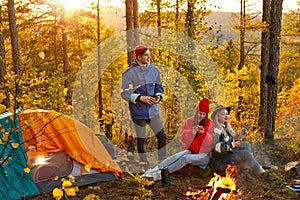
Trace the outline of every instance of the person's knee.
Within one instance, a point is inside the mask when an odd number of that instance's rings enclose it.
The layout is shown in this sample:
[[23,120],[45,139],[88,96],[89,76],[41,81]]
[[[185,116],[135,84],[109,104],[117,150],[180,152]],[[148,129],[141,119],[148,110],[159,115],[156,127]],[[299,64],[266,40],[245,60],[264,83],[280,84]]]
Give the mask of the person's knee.
[[164,130],[163,129],[157,133],[156,136],[159,141],[166,142],[166,139],[167,137]]
[[251,148],[251,144],[249,142],[245,141],[244,144],[245,147],[247,148]]
[[244,141],[245,145],[247,145],[251,146],[251,145],[248,141]]
[[243,150],[243,155],[247,158],[251,158],[252,156],[251,152],[247,151],[248,150]]

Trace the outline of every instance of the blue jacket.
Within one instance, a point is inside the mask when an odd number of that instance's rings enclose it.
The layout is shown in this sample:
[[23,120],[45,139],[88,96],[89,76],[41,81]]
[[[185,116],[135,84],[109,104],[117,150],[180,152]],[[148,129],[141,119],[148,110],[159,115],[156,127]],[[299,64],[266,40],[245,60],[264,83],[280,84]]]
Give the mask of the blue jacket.
[[150,105],[144,103],[140,101],[137,101],[138,96],[159,96],[163,97],[163,88],[160,77],[160,74],[158,70],[154,65],[150,64],[146,67],[144,66],[140,66],[136,60],[135,60],[131,66],[123,73],[122,78],[122,87],[123,91],[121,94],[122,98],[129,102],[129,107],[132,120],[133,119],[151,119],[155,117],[155,116],[159,114],[159,108],[158,104]]

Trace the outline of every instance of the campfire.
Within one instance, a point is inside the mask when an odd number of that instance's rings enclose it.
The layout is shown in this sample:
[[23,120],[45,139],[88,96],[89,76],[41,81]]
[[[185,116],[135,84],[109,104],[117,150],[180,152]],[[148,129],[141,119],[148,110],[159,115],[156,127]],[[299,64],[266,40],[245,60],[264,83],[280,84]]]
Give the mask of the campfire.
[[238,192],[236,186],[236,180],[235,176],[238,171],[237,167],[234,165],[228,165],[226,171],[226,176],[224,177],[219,175],[215,173],[213,178],[210,181],[208,185],[203,188],[199,189],[192,189],[186,192],[186,200],[238,200],[238,195],[237,197]]

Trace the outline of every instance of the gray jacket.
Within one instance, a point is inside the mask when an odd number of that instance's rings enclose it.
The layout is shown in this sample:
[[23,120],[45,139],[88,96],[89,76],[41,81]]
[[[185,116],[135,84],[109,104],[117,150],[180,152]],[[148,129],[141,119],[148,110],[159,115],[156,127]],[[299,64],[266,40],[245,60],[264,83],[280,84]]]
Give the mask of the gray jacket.
[[151,119],[159,114],[159,109],[158,104],[149,105],[137,100],[139,96],[159,96],[163,97],[163,88],[160,77],[160,73],[156,67],[150,63],[148,66],[140,66],[136,60],[135,60],[131,66],[123,73],[122,78],[122,88],[123,90],[121,94],[122,98],[126,100],[129,104],[130,113],[132,119]]

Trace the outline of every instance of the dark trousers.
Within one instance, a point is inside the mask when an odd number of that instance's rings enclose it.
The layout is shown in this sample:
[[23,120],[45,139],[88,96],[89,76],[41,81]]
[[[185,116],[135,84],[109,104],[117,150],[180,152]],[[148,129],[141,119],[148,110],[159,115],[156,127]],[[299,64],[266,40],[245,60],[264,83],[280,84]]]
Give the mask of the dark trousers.
[[148,124],[149,126],[155,134],[156,137],[158,141],[157,150],[158,148],[158,158],[159,160],[163,160],[165,158],[166,154],[166,136],[163,125],[161,119],[159,115],[156,116],[156,117],[152,119],[142,120],[133,120],[137,137],[137,148],[141,162],[147,162],[147,158],[145,145],[146,141],[146,125]]

